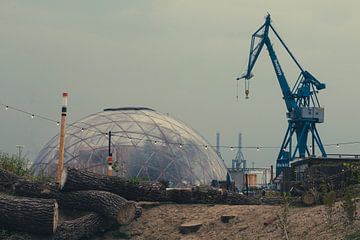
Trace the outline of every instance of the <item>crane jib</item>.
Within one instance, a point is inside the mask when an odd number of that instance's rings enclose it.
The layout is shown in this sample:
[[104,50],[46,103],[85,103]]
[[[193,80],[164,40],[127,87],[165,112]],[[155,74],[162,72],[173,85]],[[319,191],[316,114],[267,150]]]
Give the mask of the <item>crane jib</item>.
[[274,60],[275,67],[277,74],[277,75],[281,76],[282,74],[282,73],[279,63],[277,59]]

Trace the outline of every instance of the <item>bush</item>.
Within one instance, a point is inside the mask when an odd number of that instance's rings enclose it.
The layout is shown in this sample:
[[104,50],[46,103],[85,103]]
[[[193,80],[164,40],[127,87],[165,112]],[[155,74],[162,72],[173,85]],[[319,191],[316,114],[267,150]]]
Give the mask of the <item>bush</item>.
[[129,180],[130,183],[135,184],[140,184],[140,183],[145,181],[149,181],[149,178],[147,177],[131,177]]
[[342,201],[342,207],[345,213],[348,223],[352,224],[354,222],[356,214],[356,205],[355,201],[352,197],[353,195],[350,189],[346,189],[344,197]]
[[336,198],[336,193],[335,191],[331,191],[326,193],[325,194],[323,198],[324,203],[326,212],[327,221],[330,226],[331,226],[332,222],[332,218],[335,204]]
[[7,154],[9,153],[0,152],[0,168],[2,168],[19,176],[29,176],[30,174],[30,172],[27,165],[28,164],[28,160],[26,158],[22,158],[20,159],[17,157],[19,156]]

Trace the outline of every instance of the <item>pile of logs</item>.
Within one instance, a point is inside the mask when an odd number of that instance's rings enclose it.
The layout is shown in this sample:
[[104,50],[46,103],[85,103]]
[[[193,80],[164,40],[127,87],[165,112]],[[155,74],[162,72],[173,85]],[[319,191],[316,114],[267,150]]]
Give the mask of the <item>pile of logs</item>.
[[128,200],[139,201],[164,202],[173,202],[183,204],[261,204],[261,201],[238,193],[233,193],[205,186],[203,187],[181,188],[167,188],[158,182],[150,181],[146,181],[138,183],[133,183],[119,177],[111,177],[97,174],[83,170],[67,169],[63,173],[60,188],[63,191],[95,190],[111,192],[120,195]]
[[[62,175],[60,184],[49,183],[43,184],[27,180],[1,169],[0,168],[0,216],[6,216],[0,218],[0,225],[10,229],[24,231],[37,234],[52,234],[52,239],[80,239],[93,234],[98,231],[109,229],[115,224],[127,224],[141,216],[141,207],[137,202],[141,201],[160,202],[172,202],[182,204],[245,204],[251,205],[268,204],[280,204],[282,199],[269,199],[249,197],[242,194],[224,191],[210,187],[172,188],[166,188],[162,183],[150,181],[134,182],[120,177],[99,175],[88,171],[65,168]],[[59,223],[59,209],[69,209],[90,212],[79,218]],[[6,192],[14,196],[7,195],[1,192]]]
[[[39,235],[45,235],[54,240],[70,239],[72,240],[86,238],[100,231],[104,231],[112,227],[117,224],[127,224],[141,216],[141,209],[135,201],[129,201],[117,194],[106,191],[88,189],[88,190],[63,191],[57,184],[42,184],[26,180],[0,168],[0,189],[4,192],[0,193],[0,226],[7,229],[26,232]],[[67,209],[83,211],[88,213],[76,219],[67,221],[59,222],[59,209]]]

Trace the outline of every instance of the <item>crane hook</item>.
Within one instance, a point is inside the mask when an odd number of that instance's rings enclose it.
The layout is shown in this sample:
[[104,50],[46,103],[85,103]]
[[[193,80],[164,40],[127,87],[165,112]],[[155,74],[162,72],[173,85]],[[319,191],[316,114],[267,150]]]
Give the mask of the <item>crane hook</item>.
[[250,85],[249,79],[245,79],[245,99],[249,99],[249,83]]

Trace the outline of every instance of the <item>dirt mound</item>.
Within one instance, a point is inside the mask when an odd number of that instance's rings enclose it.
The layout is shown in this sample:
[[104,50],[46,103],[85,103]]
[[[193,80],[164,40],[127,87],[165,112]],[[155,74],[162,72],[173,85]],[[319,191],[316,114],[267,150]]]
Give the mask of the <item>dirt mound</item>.
[[[265,240],[272,239],[285,239],[283,232],[279,225],[278,217],[283,211],[282,206],[252,205],[189,205],[167,204],[144,210],[143,216],[137,221],[130,224],[131,225],[121,227],[118,231],[135,240],[158,240],[181,239],[185,240],[190,239],[217,239],[261,239]],[[356,230],[360,225],[360,221],[356,220],[352,226],[345,225],[346,220],[340,203],[336,203],[334,211],[332,224],[326,223],[326,211],[324,206],[319,206],[303,208],[296,207],[290,207],[288,218],[289,222],[288,227],[289,239],[313,240],[314,239],[345,239],[345,236]],[[194,221],[203,223],[201,227],[196,233],[183,234],[179,232],[179,226],[184,223]],[[236,217],[232,219],[227,223],[221,223],[221,215],[235,215]],[[102,239],[117,239],[110,236],[115,233],[109,233]]]

